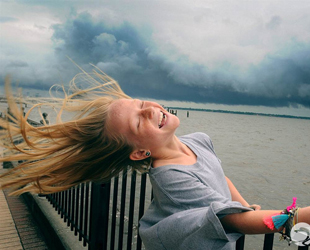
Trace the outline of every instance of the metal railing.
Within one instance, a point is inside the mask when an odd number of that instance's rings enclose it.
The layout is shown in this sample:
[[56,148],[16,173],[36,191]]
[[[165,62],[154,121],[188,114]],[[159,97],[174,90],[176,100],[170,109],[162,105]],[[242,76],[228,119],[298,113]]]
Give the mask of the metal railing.
[[138,234],[138,221],[143,215],[146,204],[151,202],[151,195],[146,195],[147,185],[147,175],[142,175],[135,172],[124,171],[119,176],[114,178],[110,183],[101,184],[93,183],[83,183],[66,191],[48,195],[47,198],[52,205],[78,238],[89,250],[110,249],[138,249],[136,250],[144,249],[141,239]]
[[[150,202],[152,198],[151,188],[148,182],[146,173],[142,175],[135,172],[124,171],[119,176],[114,178],[110,183],[101,184],[91,183],[84,183],[65,191],[46,196],[47,198],[74,233],[83,244],[88,250],[125,249],[129,250],[134,249],[139,250],[144,249],[141,239],[138,234],[138,220],[142,217],[145,208]],[[274,234],[265,234],[263,250],[272,250],[273,244]],[[244,250],[245,237],[243,236],[237,241],[236,250]],[[308,247],[299,246],[297,250],[307,250]]]
[[80,242],[82,239],[85,247],[89,242],[89,224],[90,218],[89,216],[91,195],[90,192],[91,183],[83,183],[73,188],[62,192],[60,192],[45,196],[48,197],[47,198],[64,221],[68,225],[77,237],[78,234]]

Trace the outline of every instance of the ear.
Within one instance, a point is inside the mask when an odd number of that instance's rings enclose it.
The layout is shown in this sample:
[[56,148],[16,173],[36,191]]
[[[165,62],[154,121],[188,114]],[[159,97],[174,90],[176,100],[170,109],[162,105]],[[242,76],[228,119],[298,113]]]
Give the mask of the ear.
[[130,155],[129,158],[134,161],[137,161],[142,160],[147,158],[149,156],[146,156],[146,154],[147,150],[139,149],[134,150]]

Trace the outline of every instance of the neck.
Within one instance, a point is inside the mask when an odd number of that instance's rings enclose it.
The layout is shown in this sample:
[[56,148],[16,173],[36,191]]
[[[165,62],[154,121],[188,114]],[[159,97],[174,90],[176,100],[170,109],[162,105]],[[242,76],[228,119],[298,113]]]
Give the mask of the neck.
[[160,148],[160,150],[157,154],[153,154],[153,166],[154,168],[159,167],[165,165],[177,164],[181,165],[185,165],[194,164],[196,161],[196,156],[190,148],[189,148],[183,143],[175,136],[170,144],[165,147]]

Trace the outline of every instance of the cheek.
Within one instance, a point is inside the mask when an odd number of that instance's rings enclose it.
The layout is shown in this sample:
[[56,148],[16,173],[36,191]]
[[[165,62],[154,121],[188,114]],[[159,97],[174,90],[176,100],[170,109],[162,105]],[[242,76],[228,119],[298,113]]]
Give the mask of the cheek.
[[156,140],[156,134],[154,130],[153,132],[149,130],[147,131],[139,138],[141,142],[146,143],[153,141],[155,138]]
[[148,147],[150,143],[152,144],[158,141],[158,131],[156,131],[153,129],[150,129],[146,130],[142,133],[137,136],[137,138],[135,138],[136,145],[139,145],[141,147]]

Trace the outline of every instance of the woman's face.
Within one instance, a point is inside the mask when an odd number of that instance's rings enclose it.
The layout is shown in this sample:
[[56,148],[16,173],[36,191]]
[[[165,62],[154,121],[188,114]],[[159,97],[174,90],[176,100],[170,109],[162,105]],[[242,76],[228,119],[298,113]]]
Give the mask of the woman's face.
[[113,101],[109,108],[108,115],[108,125],[110,133],[121,133],[127,138],[128,142],[133,144],[138,149],[144,149],[149,151],[153,154],[159,149],[169,143],[174,136],[174,132],[179,125],[179,120],[176,116],[171,114],[158,104],[154,102],[144,101],[137,99],[120,99]]

